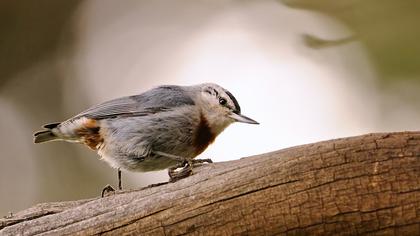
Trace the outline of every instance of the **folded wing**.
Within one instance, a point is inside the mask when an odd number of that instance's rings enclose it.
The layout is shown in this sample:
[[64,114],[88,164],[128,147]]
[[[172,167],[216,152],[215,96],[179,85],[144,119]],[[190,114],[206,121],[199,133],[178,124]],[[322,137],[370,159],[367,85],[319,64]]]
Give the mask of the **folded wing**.
[[119,98],[100,104],[90,108],[74,117],[71,120],[83,117],[97,120],[102,119],[113,118],[123,116],[123,117],[132,116],[143,116],[160,112],[162,112],[181,106],[194,105],[194,102],[189,93],[184,90],[182,86],[161,86],[139,95],[137,95]]

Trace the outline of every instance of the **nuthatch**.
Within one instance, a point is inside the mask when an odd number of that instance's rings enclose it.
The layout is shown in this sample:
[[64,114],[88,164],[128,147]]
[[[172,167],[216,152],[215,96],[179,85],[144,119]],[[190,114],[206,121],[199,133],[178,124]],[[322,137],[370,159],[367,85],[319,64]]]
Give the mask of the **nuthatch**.
[[63,122],[44,125],[45,130],[34,133],[34,142],[39,143],[56,140],[82,143],[94,150],[111,166],[118,169],[119,186],[121,190],[121,174],[120,169],[143,172],[160,170],[169,168],[169,175],[171,179],[175,177],[175,169],[186,165],[192,168],[192,164],[210,160],[194,160],[194,158],[205,150],[226,127],[235,122],[257,124],[259,123],[241,114],[240,106],[234,96],[229,91],[216,84],[206,83],[193,86],[180,86],[170,85],[157,87],[138,95],[119,98],[94,106],[79,114]]

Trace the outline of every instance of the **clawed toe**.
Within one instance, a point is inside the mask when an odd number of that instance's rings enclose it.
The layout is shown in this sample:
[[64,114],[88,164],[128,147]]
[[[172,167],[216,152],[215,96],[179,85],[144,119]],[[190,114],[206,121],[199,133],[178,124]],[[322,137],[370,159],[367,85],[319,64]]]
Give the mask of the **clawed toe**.
[[[214,162],[210,159],[193,159],[191,160],[187,160],[181,163],[180,163],[176,166],[168,169],[168,174],[170,178],[169,182],[175,182],[181,179],[189,176],[193,174],[193,166],[197,164],[208,163],[212,163]],[[182,169],[178,170],[176,170],[180,168]]]
[[169,181],[170,182],[172,183],[184,178],[188,177],[188,176],[192,175],[192,170],[190,169],[183,169],[180,171],[174,172],[170,174],[169,175],[170,178]]
[[[192,175],[192,166],[189,164],[185,165],[187,166],[178,166],[171,168],[168,169],[168,174],[170,178],[169,182],[175,182],[181,179],[189,176]],[[177,170],[177,169],[182,167],[183,168],[179,170]]]
[[115,190],[111,185],[107,184],[103,189],[101,193],[101,197],[109,196],[110,195],[116,192],[115,191]]

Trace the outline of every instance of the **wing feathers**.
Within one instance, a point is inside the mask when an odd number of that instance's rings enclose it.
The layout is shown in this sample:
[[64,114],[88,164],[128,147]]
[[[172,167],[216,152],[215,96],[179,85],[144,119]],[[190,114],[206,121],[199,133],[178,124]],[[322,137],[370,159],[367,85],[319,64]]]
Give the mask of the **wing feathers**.
[[143,94],[119,98],[106,102],[90,108],[74,117],[73,119],[84,117],[95,119],[100,119],[113,118],[121,116],[143,116],[160,112],[164,112],[179,106],[193,105],[195,104],[189,93],[181,86],[161,86],[143,93]]

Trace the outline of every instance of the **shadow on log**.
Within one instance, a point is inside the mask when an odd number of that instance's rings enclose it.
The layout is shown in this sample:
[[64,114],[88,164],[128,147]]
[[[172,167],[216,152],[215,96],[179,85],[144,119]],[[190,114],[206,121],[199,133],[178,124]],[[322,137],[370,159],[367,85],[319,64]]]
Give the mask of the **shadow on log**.
[[204,165],[196,168],[194,175],[171,184],[141,190],[121,192],[107,197],[70,202],[40,204],[11,216],[0,220],[0,235],[30,235],[44,233],[57,235],[68,234],[102,234],[121,235],[125,234],[146,235],[178,235],[182,234],[219,235],[243,234],[250,235],[306,234],[321,235],[352,235],[361,234],[384,235],[420,235],[420,132],[401,132],[395,133],[371,134],[322,142],[300,146],[238,160]]

